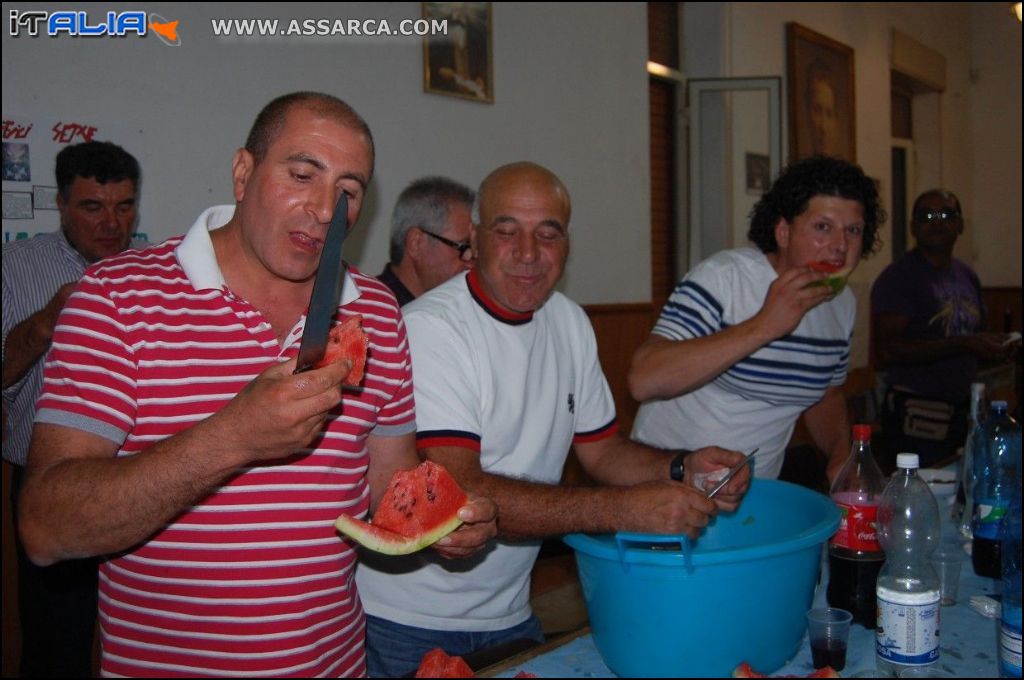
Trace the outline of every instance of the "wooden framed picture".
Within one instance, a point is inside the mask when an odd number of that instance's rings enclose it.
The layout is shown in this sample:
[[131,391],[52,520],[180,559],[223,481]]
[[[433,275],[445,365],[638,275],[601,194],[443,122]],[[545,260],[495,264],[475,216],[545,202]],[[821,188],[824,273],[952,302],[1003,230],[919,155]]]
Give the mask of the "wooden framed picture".
[[424,2],[422,6],[423,19],[446,23],[446,31],[426,36],[423,45],[423,66],[424,88],[426,92],[459,97],[481,102],[494,103],[492,53],[492,10],[490,2]]
[[770,159],[769,155],[752,153],[746,152],[745,157],[746,193],[751,195],[760,196],[768,190],[771,181],[770,164]]
[[854,52],[852,48],[791,21],[787,26],[787,84],[788,90],[790,158],[795,160],[815,154],[821,154],[838,157],[852,162],[856,161],[855,137]]

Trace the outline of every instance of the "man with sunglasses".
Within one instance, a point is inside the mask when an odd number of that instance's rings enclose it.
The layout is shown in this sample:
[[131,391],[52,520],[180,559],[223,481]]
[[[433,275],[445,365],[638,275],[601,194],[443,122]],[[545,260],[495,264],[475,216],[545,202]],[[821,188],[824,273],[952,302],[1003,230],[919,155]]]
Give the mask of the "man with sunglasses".
[[953,256],[954,244],[965,229],[960,202],[952,192],[935,188],[920,195],[913,205],[911,228],[917,247],[884,270],[872,288],[872,310],[876,363],[887,372],[888,387],[883,406],[882,423],[887,453],[893,458],[898,451],[917,451],[924,465],[932,465],[953,455],[964,440],[971,383],[975,380],[979,360],[1004,361],[1014,351],[1004,334],[979,332],[984,326],[984,309],[979,278],[967,264]]
[[390,288],[402,306],[472,266],[472,253],[469,241],[471,226],[470,212],[475,195],[468,187],[445,177],[426,177],[414,181],[401,193],[393,211],[390,250],[390,260],[378,278]]

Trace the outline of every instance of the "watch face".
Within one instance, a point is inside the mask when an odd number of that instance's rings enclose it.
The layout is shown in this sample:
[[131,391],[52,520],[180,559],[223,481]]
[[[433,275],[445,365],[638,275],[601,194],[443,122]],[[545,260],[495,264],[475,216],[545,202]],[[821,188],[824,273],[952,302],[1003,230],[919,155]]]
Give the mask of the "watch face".
[[684,460],[686,453],[684,452],[676,455],[672,460],[670,468],[670,476],[673,481],[682,481],[685,473]]

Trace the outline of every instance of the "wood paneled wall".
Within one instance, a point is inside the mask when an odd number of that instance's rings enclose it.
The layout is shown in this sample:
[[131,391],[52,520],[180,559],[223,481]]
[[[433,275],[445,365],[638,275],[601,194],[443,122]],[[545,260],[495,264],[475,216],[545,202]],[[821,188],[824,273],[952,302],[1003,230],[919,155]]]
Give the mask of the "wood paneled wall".
[[583,306],[594,327],[601,364],[609,383],[616,405],[621,432],[628,437],[639,405],[629,394],[626,378],[633,353],[650,333],[659,311],[650,303],[590,305]]
[[991,332],[997,332],[1022,331],[1022,287],[989,287],[982,290],[983,300],[987,310],[986,329]]

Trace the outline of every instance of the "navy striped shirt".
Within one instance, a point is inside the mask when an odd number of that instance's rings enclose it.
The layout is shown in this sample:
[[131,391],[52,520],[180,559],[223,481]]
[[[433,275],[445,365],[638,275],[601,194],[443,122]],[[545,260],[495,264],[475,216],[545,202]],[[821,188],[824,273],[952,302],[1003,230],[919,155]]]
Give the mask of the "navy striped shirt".
[[[828,387],[845,383],[855,314],[855,300],[848,287],[837,297],[809,311],[793,332],[772,342],[739,361],[702,388],[674,399],[650,401],[641,406],[632,435],[642,441],[665,448],[697,448],[710,445],[748,451],[760,446],[756,469],[758,476],[776,476],[798,415],[821,399]],[[671,340],[686,340],[710,336],[751,318],[762,308],[767,290],[777,276],[764,254],[750,247],[718,253],[694,268],[675,289],[652,332]]]

